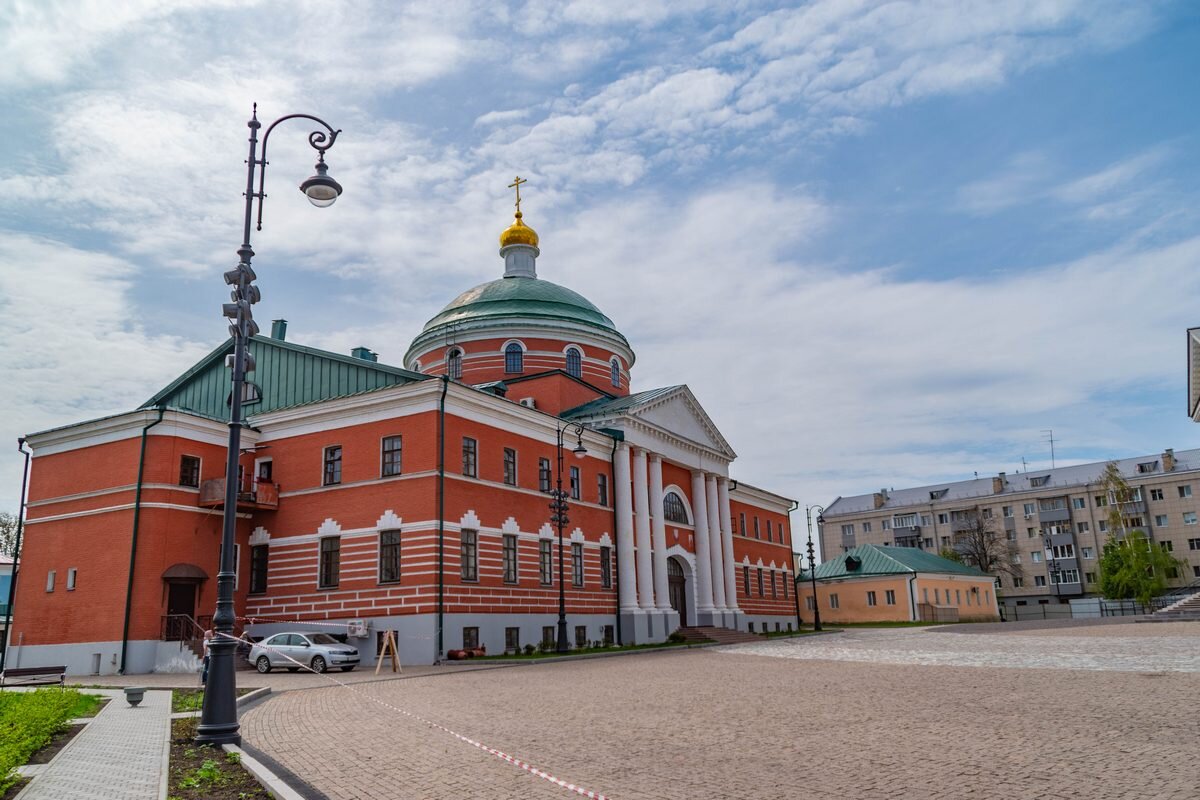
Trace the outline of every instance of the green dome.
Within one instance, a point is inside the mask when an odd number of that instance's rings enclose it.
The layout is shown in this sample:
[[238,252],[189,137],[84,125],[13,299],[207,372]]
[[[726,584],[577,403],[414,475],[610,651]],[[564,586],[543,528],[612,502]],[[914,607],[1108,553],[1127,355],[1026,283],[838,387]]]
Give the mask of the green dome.
[[529,277],[506,277],[482,284],[463,293],[424,325],[422,335],[445,325],[494,319],[535,318],[566,321],[588,325],[610,331],[620,336],[611,320],[589,301],[578,293],[548,281]]

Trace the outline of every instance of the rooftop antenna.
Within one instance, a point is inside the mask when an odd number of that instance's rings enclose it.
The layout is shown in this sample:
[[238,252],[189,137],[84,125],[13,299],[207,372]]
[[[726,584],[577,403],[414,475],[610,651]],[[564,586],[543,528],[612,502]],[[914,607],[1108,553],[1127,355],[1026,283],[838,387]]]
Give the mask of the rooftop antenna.
[[1027,473],[1027,465],[1026,460],[1024,456],[1022,456],[1022,471],[1023,473]]
[[1055,454],[1054,445],[1055,441],[1052,429],[1043,429],[1041,434],[1048,436],[1051,454],[1052,470],[1055,466]]

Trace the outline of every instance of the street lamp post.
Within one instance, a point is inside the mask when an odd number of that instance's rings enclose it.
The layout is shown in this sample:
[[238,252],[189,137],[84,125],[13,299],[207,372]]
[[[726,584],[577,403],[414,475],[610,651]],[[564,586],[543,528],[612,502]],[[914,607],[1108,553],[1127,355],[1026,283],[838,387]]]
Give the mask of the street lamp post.
[[1054,555],[1052,540],[1051,536],[1047,534],[1044,538],[1044,543],[1048,565],[1048,574],[1053,585],[1056,599],[1060,599],[1059,579],[1060,571],[1057,564],[1057,559]]
[[[197,743],[215,745],[241,743],[237,715],[234,654],[237,646],[234,637],[234,584],[235,578],[234,547],[237,517],[238,473],[242,419],[242,395],[246,372],[254,370],[254,358],[248,351],[248,342],[259,330],[252,317],[251,306],[262,297],[253,282],[257,278],[251,266],[252,252],[250,241],[254,201],[258,199],[257,230],[261,230],[268,139],[275,126],[287,120],[299,118],[310,120],[324,127],[309,134],[309,143],[318,153],[316,174],[301,183],[300,188],[316,207],[333,205],[343,189],[328,173],[323,154],[334,145],[339,132],[317,117],[305,114],[293,114],[279,118],[268,127],[262,138],[261,157],[257,156],[259,123],[255,104],[251,119],[247,124],[250,130],[245,199],[243,242],[237,251],[240,260],[236,268],[223,274],[226,284],[232,286],[231,303],[223,305],[223,315],[232,321],[228,329],[234,340],[234,352],[227,365],[233,367],[221,545],[217,587],[218,596],[213,621],[215,636],[210,644],[208,677],[196,739]],[[256,167],[258,171],[258,190],[254,188]]]
[[567,425],[558,427],[556,439],[557,479],[554,500],[548,505],[552,511],[551,520],[556,526],[558,538],[559,594],[559,615],[557,630],[556,652],[564,653],[569,651],[566,614],[565,591],[564,549],[564,528],[569,520],[568,515],[567,493],[563,488],[563,448],[565,435],[569,432],[577,433],[577,445],[572,451],[578,459],[583,457],[588,453],[582,442],[583,426],[578,423],[568,423]]
[[[822,505],[806,506],[806,519],[808,535],[807,544],[807,551],[812,591],[814,618],[814,631],[822,631],[820,618],[815,571],[816,564],[812,536],[812,525],[811,512],[815,507],[822,515],[825,509]],[[818,523],[822,518],[818,516]]]

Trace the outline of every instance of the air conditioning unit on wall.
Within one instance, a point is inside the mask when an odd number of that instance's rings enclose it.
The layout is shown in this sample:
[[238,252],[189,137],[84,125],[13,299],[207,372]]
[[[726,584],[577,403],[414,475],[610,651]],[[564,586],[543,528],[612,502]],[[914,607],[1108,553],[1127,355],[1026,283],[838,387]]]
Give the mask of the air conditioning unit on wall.
[[519,404],[528,408],[534,409],[536,406],[535,399],[531,397],[527,397],[519,400]]

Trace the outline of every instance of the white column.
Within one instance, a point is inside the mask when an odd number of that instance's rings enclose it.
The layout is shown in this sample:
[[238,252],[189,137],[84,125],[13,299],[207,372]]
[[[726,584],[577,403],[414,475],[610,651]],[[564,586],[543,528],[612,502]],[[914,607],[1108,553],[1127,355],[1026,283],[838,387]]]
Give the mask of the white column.
[[654,609],[654,598],[653,573],[651,555],[651,537],[648,489],[647,454],[643,448],[633,448],[633,494],[635,517],[636,545],[636,564],[638,595],[638,605],[643,609]]
[[710,551],[714,605],[718,611],[724,611],[726,607],[724,571],[724,558],[721,537],[720,517],[716,476],[709,473],[706,477],[706,495],[710,536]]
[[738,610],[736,567],[734,560],[731,505],[730,507],[728,479],[719,477],[718,482],[719,504],[722,523],[722,543],[724,559],[726,595],[726,604],[729,609]]
[[656,603],[659,610],[671,611],[668,582],[664,509],[663,501],[662,462],[659,454],[649,454],[649,502],[652,513],[653,576]]
[[614,479],[614,497],[616,512],[616,530],[619,562],[618,585],[619,607],[622,612],[632,612],[637,610],[636,576],[635,567],[633,515],[629,453],[628,445],[622,442],[618,445],[613,457]]
[[713,609],[713,596],[711,576],[710,541],[707,517],[707,505],[705,489],[705,481],[703,472],[697,470],[692,472],[692,502],[694,521],[694,541],[697,561],[696,570],[697,612],[712,614]]

